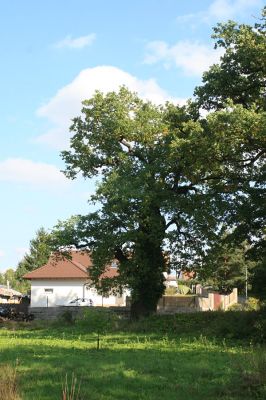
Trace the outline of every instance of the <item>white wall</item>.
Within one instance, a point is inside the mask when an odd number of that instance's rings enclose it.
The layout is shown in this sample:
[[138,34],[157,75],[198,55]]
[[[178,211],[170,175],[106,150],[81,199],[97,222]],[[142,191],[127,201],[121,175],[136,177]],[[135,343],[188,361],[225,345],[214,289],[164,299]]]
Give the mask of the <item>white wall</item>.
[[[84,287],[85,280],[77,279],[36,280],[35,279],[31,281],[31,307],[41,307],[54,306],[63,305],[76,298],[87,298],[92,299],[94,306],[106,306],[125,305],[125,293],[122,297],[122,299],[115,296],[111,296],[102,298],[102,296],[97,294],[95,289]],[[45,289],[52,289],[54,293],[49,293],[45,292]]]

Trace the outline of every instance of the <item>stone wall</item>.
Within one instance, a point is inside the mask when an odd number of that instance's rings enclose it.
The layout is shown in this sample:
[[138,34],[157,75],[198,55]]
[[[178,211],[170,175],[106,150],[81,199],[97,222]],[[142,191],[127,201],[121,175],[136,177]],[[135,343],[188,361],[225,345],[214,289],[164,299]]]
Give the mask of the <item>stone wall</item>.
[[41,320],[56,320],[60,318],[64,312],[68,311],[72,313],[73,318],[75,318],[81,313],[84,308],[85,307],[30,307],[29,309],[29,313],[33,315],[34,319]]
[[212,311],[217,310],[221,310],[226,311],[229,307],[238,302],[238,293],[237,288],[233,288],[233,292],[227,295],[222,295],[217,293],[211,292],[208,293],[206,297],[202,296],[198,296],[196,299],[196,303],[195,303],[197,311],[206,311],[210,310]]
[[163,296],[159,301],[157,308],[157,313],[162,314],[169,314],[181,312],[191,312],[195,311],[195,297],[197,296],[192,296],[186,295],[188,296]]
[[236,287],[231,294],[227,295],[222,295],[218,293],[204,291],[204,295],[184,296],[164,296],[160,299],[158,304],[157,311],[160,314],[169,314],[185,312],[206,311],[222,310],[226,311],[230,306],[238,302],[238,295]]
[[[87,307],[77,307],[79,306],[72,307],[66,306],[68,307],[57,307],[29,307],[29,313],[34,315],[34,320],[56,320],[61,317],[63,313],[67,312],[71,312],[73,319],[75,319],[82,315],[82,314]],[[107,309],[123,317],[128,318],[130,313],[130,309],[126,307],[117,307],[108,307]],[[102,310],[102,307],[92,307],[93,310]]]

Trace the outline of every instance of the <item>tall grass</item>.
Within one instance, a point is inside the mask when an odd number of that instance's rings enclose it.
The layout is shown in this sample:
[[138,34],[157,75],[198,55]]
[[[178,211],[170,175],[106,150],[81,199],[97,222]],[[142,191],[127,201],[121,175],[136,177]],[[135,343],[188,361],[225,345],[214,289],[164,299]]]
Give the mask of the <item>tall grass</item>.
[[[99,314],[94,310],[72,325],[67,321],[54,324],[41,323],[24,326],[19,325],[0,329],[0,391],[0,400],[40,400],[47,399],[76,400],[155,400],[159,399],[176,400],[254,400],[266,400],[266,348],[264,342],[266,338],[266,316],[261,312],[210,312],[171,316],[155,316],[135,322],[120,319],[113,321],[103,313]],[[101,351],[97,351],[95,344],[99,333],[101,340]],[[19,357],[20,363],[15,363]],[[19,385],[18,391],[17,376]]]
[[243,389],[247,390],[252,393],[264,393],[265,395],[266,389],[266,355],[265,351],[261,351],[262,349],[258,350],[254,350],[251,354],[247,355],[245,360],[240,367],[242,378],[242,383]]
[[18,390],[17,376],[17,372],[16,367],[14,367],[8,364],[2,364],[0,367],[1,372],[0,377],[0,399],[5,400],[21,400]]
[[65,380],[62,390],[62,400],[77,400],[80,398],[79,397],[81,381],[80,380],[79,385],[77,379],[73,373],[72,374],[70,382],[68,382],[68,376],[66,373]]

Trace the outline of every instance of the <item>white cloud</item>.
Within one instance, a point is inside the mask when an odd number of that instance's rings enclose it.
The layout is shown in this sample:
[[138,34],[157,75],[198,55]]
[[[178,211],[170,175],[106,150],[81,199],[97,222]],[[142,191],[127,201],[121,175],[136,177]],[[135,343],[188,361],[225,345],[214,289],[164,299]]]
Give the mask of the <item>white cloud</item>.
[[97,89],[105,93],[118,90],[120,86],[125,85],[131,90],[137,92],[142,98],[150,100],[157,104],[163,103],[167,100],[184,103],[185,99],[175,99],[170,97],[167,92],[160,87],[154,79],[141,80],[130,74],[118,68],[111,66],[99,66],[94,68],[89,68],[81,71],[77,77],[69,84],[59,90],[51,100],[37,110],[37,114],[48,119],[53,125],[52,129],[35,139],[36,142],[44,143],[61,150],[68,145],[70,135],[69,130],[72,118],[79,115],[82,107],[81,102],[85,99],[91,98]]
[[219,61],[220,56],[222,55],[222,51],[219,49],[215,51],[212,48],[198,42],[184,41],[180,41],[173,45],[172,46],[163,41],[152,41],[147,46],[147,53],[144,60],[144,63],[151,64],[162,62],[166,68],[168,68],[173,65],[182,70],[186,75],[199,76],[211,65]]
[[186,24],[190,22],[194,26],[203,23],[211,24],[224,21],[235,18],[243,17],[247,14],[249,14],[256,9],[260,12],[260,10],[263,6],[263,0],[214,0],[209,6],[206,10],[196,13],[189,14],[183,15],[177,17],[177,22]]
[[233,18],[236,16],[243,15],[243,13],[249,12],[253,8],[258,6],[258,7],[262,6],[262,0],[233,0],[235,1],[229,0],[216,0],[212,3],[211,3],[206,13],[205,18],[210,19],[215,19],[218,21]]
[[5,255],[4,251],[0,249],[0,257],[3,257]]
[[[147,53],[144,60],[145,63],[150,64],[162,62],[166,69],[174,65],[182,70],[188,75],[196,75],[200,76],[212,64],[218,62],[223,52],[221,48],[215,50],[210,46],[194,41],[183,40],[171,45],[163,41],[153,41],[147,44]],[[263,4],[263,0],[213,0],[210,4],[208,8],[200,12],[177,16],[177,23],[185,25],[193,30],[197,25],[204,23],[214,25],[218,22],[223,22],[232,19],[244,18],[248,15],[259,14]]]
[[54,44],[54,47],[59,48],[79,49],[81,49],[92,44],[94,41],[96,37],[97,36],[94,33],[76,38],[72,38],[72,36],[71,35],[67,35],[64,39]]
[[14,158],[10,158],[0,162],[0,181],[5,182],[12,182],[17,183],[28,184],[47,187],[47,186],[56,187],[64,185],[68,182],[64,175],[56,166],[49,164],[39,162],[35,162],[31,160],[26,159]]

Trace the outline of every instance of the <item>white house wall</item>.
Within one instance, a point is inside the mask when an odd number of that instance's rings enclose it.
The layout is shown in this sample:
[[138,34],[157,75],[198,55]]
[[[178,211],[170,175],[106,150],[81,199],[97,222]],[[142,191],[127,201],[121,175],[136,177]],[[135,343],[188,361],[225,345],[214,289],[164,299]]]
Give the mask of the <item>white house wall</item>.
[[[36,280],[31,280],[31,307],[47,307],[66,305],[71,300],[84,297],[92,300],[94,306],[106,306],[125,305],[126,292],[121,297],[114,296],[104,297],[98,295],[96,290],[91,288],[84,286],[85,281],[81,279],[70,279],[68,280],[64,279]],[[46,293],[47,289],[52,291],[52,293]]]

